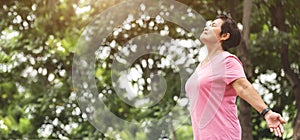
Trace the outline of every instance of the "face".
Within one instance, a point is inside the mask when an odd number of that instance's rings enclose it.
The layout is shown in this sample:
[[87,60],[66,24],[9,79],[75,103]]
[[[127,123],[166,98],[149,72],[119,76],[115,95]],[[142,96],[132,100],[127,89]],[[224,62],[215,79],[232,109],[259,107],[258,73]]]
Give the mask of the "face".
[[221,30],[221,26],[224,21],[221,19],[217,19],[213,21],[210,26],[205,27],[204,30],[200,36],[200,39],[202,43],[207,44],[216,43],[220,42],[221,39],[220,34]]

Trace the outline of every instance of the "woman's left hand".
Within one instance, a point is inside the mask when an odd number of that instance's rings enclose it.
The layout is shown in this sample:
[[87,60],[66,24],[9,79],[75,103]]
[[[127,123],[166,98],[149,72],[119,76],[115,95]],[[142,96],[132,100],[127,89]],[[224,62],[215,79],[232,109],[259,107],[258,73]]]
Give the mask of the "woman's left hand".
[[272,111],[271,109],[269,112],[268,111],[264,117],[268,125],[268,128],[269,126],[271,132],[274,132],[275,136],[282,137],[282,135],[284,132],[283,124],[287,122],[282,118],[282,116],[281,115],[277,113]]

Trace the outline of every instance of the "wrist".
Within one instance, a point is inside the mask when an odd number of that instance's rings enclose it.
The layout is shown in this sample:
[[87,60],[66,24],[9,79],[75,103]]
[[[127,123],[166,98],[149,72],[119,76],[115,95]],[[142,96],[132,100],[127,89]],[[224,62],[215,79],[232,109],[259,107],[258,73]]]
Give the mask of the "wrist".
[[264,109],[260,114],[262,117],[266,117],[264,116],[272,109],[268,107]]
[[260,114],[262,117],[266,118],[267,114],[268,114],[272,111],[271,110],[270,108],[267,108],[263,110]]

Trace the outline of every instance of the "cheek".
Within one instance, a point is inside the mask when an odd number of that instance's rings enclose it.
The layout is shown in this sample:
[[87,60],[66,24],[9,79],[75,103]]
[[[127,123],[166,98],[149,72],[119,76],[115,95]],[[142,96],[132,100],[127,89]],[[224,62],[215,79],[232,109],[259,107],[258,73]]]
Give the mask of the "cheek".
[[217,42],[218,40],[217,36],[216,36],[214,31],[211,30],[210,32],[209,30],[207,34],[203,34],[203,32],[200,36],[200,41],[205,42]]
[[219,30],[213,29],[209,31],[209,34],[210,38],[214,40],[219,39],[219,33],[221,32],[217,31]]
[[221,38],[220,37],[221,30],[219,29],[215,29],[213,30],[215,35],[216,35],[217,38]]

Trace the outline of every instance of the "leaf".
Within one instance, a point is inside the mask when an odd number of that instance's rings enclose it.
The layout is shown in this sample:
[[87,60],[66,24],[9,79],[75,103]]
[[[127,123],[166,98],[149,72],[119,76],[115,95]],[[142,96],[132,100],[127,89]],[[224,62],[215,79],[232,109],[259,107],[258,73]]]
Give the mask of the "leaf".
[[21,118],[20,117],[19,122],[18,128],[21,133],[27,133],[32,131],[32,128],[30,120],[27,118]]

